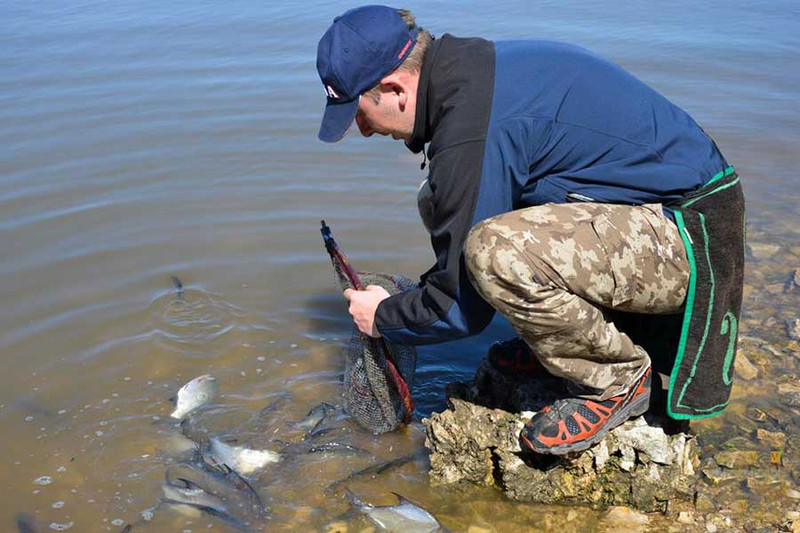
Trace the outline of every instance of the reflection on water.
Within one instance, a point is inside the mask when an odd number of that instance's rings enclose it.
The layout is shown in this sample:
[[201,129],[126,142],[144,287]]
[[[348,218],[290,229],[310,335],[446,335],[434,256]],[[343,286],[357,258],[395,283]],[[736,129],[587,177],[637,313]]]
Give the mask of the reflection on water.
[[[342,348],[351,328],[317,230],[321,217],[335,226],[340,242],[358,269],[417,275],[433,260],[415,205],[420,159],[389,140],[349,137],[334,147],[318,143],[315,136],[324,101],[314,67],[316,40],[344,6],[327,3],[214,3],[121,1],[99,5],[45,1],[3,3],[0,69],[0,276],[0,422],[3,428],[1,530],[20,512],[28,513],[42,529],[71,526],[72,531],[117,531],[157,504],[166,471],[190,451],[178,430],[165,422],[173,406],[167,400],[190,378],[209,372],[220,381],[221,396],[192,420],[200,434],[274,451],[296,450],[252,480],[271,513],[269,530],[318,530],[347,511],[349,505],[332,484],[375,463],[418,454],[424,438],[419,424],[380,438],[362,432],[347,418],[332,420],[335,430],[310,439],[294,426],[315,404],[339,402]],[[799,265],[796,169],[800,136],[797,5],[789,0],[757,4],[729,2],[624,5],[604,2],[469,4],[462,10],[440,1],[407,4],[435,34],[554,38],[578,43],[616,60],[687,109],[714,138],[745,180],[751,242],[741,344],[758,375],[737,381],[727,414],[695,425],[707,455],[737,436],[764,453],[771,450],[753,431],[782,432],[786,440],[780,466],[732,482],[709,497],[718,516],[748,505],[753,517],[778,500],[782,511],[795,509],[782,486],[800,480],[797,390],[798,345],[788,338],[786,323],[797,316],[799,294],[783,291],[787,276]],[[345,484],[371,504],[394,505],[393,490],[427,507],[450,529],[601,531],[595,511],[509,503],[491,489],[428,487],[425,458],[409,460],[374,477],[366,473]],[[420,417],[443,406],[443,385],[470,375],[491,340],[511,335],[499,321],[483,337],[421,350],[414,392]],[[222,529],[214,519],[158,509],[143,530]],[[337,450],[308,452],[322,444],[339,445]],[[182,294],[171,284],[170,275],[182,278]]]

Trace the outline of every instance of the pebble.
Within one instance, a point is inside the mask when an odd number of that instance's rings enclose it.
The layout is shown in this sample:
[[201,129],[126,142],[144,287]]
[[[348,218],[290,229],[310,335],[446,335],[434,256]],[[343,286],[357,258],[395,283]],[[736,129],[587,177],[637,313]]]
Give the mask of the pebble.
[[34,417],[32,416],[27,416],[26,418],[25,416],[25,421],[28,422],[32,422],[34,419]]
[[772,432],[760,428],[756,430],[756,439],[761,442],[769,444],[773,449],[783,449],[786,442],[786,437],[784,433],[780,432]]
[[264,356],[259,356],[258,355],[257,360],[262,362],[266,360],[266,357]]
[[291,345],[290,343],[290,348],[292,348],[293,349],[298,347],[298,344],[292,343]]
[[62,523],[60,523],[52,522],[49,527],[51,530],[60,531],[65,531],[71,528],[74,524],[74,522]]
[[790,320],[787,324],[787,333],[791,339],[796,341],[800,341],[800,318],[795,318],[794,320]]
[[737,375],[743,379],[749,381],[758,377],[759,373],[759,369],[746,357],[744,353],[740,351],[735,358],[734,366]]
[[765,259],[769,258],[781,249],[779,245],[753,242],[748,242],[747,246],[753,256],[759,259]]
[[56,471],[60,473],[65,472],[67,471],[66,467],[62,465],[57,468]]
[[125,523],[123,519],[117,518],[118,519],[113,519],[111,522],[112,525],[117,526],[121,526]]
[[52,478],[49,476],[41,476],[33,481],[34,484],[39,485],[48,485],[52,482]]
[[694,520],[693,513],[686,511],[681,511],[678,516],[677,521],[683,524],[690,524],[694,522]]
[[[800,491],[790,488],[788,488],[786,492],[786,496],[791,499],[800,500]],[[800,518],[800,515],[797,517]]]
[[52,508],[57,509],[64,507],[65,503],[64,501],[57,501],[52,504]]
[[348,531],[347,523],[342,521],[338,522],[333,522],[327,526],[326,533],[347,533]]
[[755,451],[727,451],[718,453],[713,457],[719,465],[730,469],[751,467],[756,465],[759,457],[759,453]]
[[717,526],[715,524],[711,523],[707,523],[706,526],[706,531],[710,533],[716,533],[718,530]]

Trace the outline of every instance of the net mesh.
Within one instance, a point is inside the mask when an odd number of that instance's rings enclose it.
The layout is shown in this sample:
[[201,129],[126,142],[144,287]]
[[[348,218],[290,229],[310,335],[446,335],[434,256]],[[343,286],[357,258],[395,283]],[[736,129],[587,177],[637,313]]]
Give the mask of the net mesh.
[[[416,363],[416,350],[411,346],[401,346],[392,344],[383,339],[374,339],[363,334],[354,326],[349,344],[344,349],[345,368],[343,383],[343,402],[345,410],[361,425],[375,434],[385,433],[396,429],[402,422],[409,422],[413,405],[409,390],[412,384]],[[369,285],[379,285],[392,295],[416,288],[416,284],[404,276],[375,273],[355,272],[331,236],[330,229],[323,223],[322,233],[333,265],[337,280],[342,289],[352,288],[360,290]]]

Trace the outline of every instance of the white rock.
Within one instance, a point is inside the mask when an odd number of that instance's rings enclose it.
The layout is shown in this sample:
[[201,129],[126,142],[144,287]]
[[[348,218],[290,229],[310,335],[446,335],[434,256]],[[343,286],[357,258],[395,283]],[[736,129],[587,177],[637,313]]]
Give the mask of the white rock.
[[610,457],[608,447],[605,440],[602,441],[593,448],[592,447],[592,452],[594,456],[595,467],[598,471],[603,468]]
[[633,426],[622,426],[614,432],[619,441],[621,450],[627,447],[642,451],[654,462],[664,465],[670,465],[674,463],[675,457],[675,453],[670,444],[670,439],[661,428],[648,426],[644,420],[639,418]]

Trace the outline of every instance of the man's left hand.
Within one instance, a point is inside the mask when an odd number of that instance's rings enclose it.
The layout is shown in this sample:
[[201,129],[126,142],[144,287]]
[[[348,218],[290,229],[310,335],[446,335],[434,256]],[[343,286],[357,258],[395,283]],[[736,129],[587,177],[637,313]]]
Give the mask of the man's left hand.
[[375,314],[379,303],[390,296],[386,290],[379,286],[375,285],[368,285],[363,292],[350,289],[344,290],[344,296],[349,302],[349,310],[359,331],[373,338],[379,338],[381,336],[375,324]]

